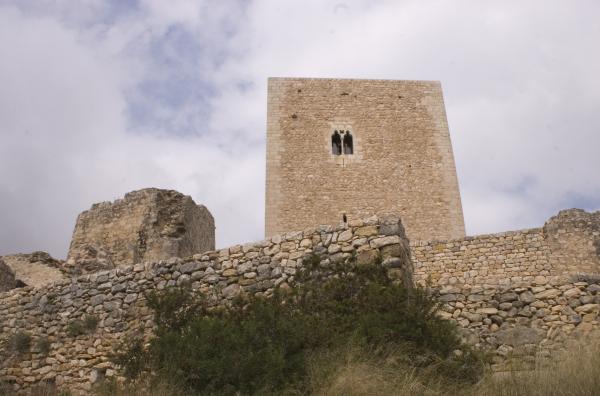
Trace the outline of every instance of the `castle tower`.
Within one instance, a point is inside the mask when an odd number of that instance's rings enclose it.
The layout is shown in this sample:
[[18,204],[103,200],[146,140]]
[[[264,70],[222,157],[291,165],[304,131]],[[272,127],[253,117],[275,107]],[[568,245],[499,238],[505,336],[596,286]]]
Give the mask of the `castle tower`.
[[400,214],[410,240],[429,240],[459,238],[465,235],[462,208],[440,82],[422,81],[281,78],[270,78],[268,84],[266,205],[266,236],[293,230],[300,230],[320,224],[336,224],[385,212],[394,212]]

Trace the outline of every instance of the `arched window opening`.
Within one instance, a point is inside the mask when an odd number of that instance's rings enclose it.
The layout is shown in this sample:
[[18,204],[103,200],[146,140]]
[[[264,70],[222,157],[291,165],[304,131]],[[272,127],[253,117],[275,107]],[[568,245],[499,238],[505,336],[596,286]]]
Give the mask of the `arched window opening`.
[[332,154],[335,155],[341,155],[342,151],[342,141],[340,135],[337,130],[336,130],[332,136]]
[[343,140],[343,150],[344,154],[349,154],[349,155],[353,154],[353,139],[351,134],[350,131],[346,131],[346,133]]
[[347,223],[347,217],[345,213],[344,212],[342,217],[343,223]]

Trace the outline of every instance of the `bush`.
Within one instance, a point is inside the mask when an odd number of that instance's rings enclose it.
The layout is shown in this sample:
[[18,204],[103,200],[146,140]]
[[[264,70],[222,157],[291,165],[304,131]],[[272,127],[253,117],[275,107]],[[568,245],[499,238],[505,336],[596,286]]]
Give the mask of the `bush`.
[[96,330],[99,320],[95,315],[86,315],[83,320],[83,327],[86,331],[86,332],[90,333]]
[[92,315],[87,315],[81,320],[76,320],[68,324],[67,329],[66,328],[68,334],[73,337],[93,332],[97,327],[99,320],[96,316]]
[[37,342],[36,345],[38,350],[41,354],[46,355],[48,354],[50,350],[51,344],[47,337],[40,337]]
[[[437,366],[443,374],[465,381],[474,381],[481,375],[483,366],[480,357],[461,344],[454,325],[436,316],[437,302],[422,289],[408,289],[394,283],[380,263],[359,266],[353,263],[333,265],[326,269],[320,267],[318,257],[312,257],[306,270],[298,275],[300,285],[287,292],[276,291],[270,299],[250,296],[239,298],[228,308],[210,308],[205,299],[185,289],[173,289],[147,294],[148,305],[154,310],[157,330],[146,349],[140,341],[132,343],[114,358],[132,379],[146,370],[162,381],[171,381],[189,391],[232,394],[278,393],[291,387],[302,394],[308,390],[308,361],[311,356],[352,345],[386,357],[390,350],[403,350],[396,358],[413,367]],[[458,349],[464,352],[457,358],[451,353]]]
[[19,331],[12,336],[10,340],[10,346],[12,351],[19,354],[23,354],[29,351],[31,346],[31,336],[27,332]]
[[68,324],[66,329],[68,334],[72,337],[74,337],[85,334],[85,331],[84,326],[82,321],[78,320],[77,320]]

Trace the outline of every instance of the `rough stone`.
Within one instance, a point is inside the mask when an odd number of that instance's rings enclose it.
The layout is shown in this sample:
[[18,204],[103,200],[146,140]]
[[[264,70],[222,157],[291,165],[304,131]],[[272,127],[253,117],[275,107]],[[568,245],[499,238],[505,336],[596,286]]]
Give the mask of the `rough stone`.
[[8,291],[18,286],[17,284],[13,270],[0,258],[0,292]]
[[105,268],[134,264],[144,261],[156,261],[173,257],[184,257],[214,249],[214,219],[208,210],[202,205],[196,205],[191,198],[175,191],[151,188],[127,193],[124,198],[111,202],[95,203],[90,210],[83,212],[78,216],[69,251],[67,263],[71,263],[75,272],[83,266],[84,272]]
[[494,334],[499,343],[507,345],[514,347],[529,344],[536,344],[540,342],[543,338],[543,334],[538,330],[533,328],[525,327],[519,327],[500,330]]
[[[291,230],[300,230],[320,224],[350,224],[367,216],[388,212],[401,214],[410,240],[425,240],[464,237],[464,223],[457,180],[441,90],[440,82],[376,80],[269,78],[268,95],[266,205],[265,234],[269,236]],[[338,155],[332,151],[332,139],[336,130],[346,138],[346,149]],[[396,228],[385,219],[383,227],[396,235]],[[397,134],[398,125],[411,125]],[[351,135],[352,149],[350,154],[348,143]],[[370,143],[382,141],[385,145]]]

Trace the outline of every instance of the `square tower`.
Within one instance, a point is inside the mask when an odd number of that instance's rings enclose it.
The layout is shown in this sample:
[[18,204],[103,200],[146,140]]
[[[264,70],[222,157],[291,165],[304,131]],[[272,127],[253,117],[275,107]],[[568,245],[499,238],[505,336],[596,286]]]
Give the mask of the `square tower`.
[[292,230],[300,230],[320,224],[335,224],[386,212],[400,214],[410,240],[441,240],[464,237],[465,229],[457,178],[440,82],[423,81],[284,78],[269,78],[268,85],[266,195],[266,237]]

